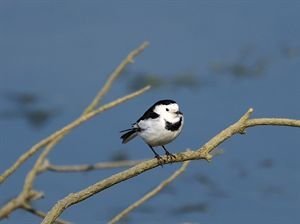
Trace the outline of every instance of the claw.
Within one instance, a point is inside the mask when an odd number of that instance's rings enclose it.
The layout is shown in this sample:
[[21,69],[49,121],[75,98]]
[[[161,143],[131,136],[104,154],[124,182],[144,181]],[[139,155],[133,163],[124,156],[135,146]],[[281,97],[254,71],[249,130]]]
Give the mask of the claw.
[[157,158],[158,163],[162,168],[165,161],[162,157],[157,154],[155,156],[156,160]]
[[176,156],[171,153],[166,149],[164,145],[162,145],[163,150],[164,148],[165,154],[166,155],[168,160],[170,159],[171,161],[174,157],[175,160]]

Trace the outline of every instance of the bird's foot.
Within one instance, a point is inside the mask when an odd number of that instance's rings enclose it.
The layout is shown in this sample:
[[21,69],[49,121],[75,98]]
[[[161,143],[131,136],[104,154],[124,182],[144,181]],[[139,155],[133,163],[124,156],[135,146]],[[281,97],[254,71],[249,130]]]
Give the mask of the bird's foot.
[[167,151],[166,150],[165,156],[166,154],[168,161],[170,159],[171,160],[176,159],[176,156],[173,154]]

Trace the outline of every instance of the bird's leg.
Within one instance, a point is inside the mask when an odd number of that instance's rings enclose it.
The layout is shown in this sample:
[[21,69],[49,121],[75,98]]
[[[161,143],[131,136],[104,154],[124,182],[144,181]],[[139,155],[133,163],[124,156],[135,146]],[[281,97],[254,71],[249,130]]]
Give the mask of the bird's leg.
[[175,160],[176,156],[175,155],[171,153],[166,149],[164,145],[162,145],[163,148],[168,159],[171,158],[171,159],[174,158]]
[[148,145],[152,151],[155,155],[155,157],[158,161],[158,163],[162,166],[164,162],[164,159],[157,153],[155,151],[152,146],[148,144]]

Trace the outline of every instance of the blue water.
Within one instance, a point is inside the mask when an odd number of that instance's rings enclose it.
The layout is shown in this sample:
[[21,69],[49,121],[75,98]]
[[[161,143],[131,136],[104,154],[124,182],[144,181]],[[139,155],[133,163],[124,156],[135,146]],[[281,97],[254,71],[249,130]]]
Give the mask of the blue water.
[[[104,2],[94,1],[0,1],[0,8],[0,169],[1,173],[36,142],[75,119],[89,103],[105,81],[106,77],[131,50],[147,39],[151,46],[144,51],[114,85],[104,101],[108,102],[132,91],[132,83],[139,75],[150,74],[164,84],[139,97],[102,114],[75,130],[62,141],[49,156],[54,164],[72,164],[93,163],[111,160],[115,155],[123,154],[131,159],[152,158],[152,153],[139,138],[123,146],[119,140],[119,130],[125,129],[141,115],[151,104],[160,99],[169,98],[178,101],[185,116],[185,125],[182,135],[167,147],[172,152],[179,152],[188,148],[197,149],[217,133],[238,119],[250,107],[254,108],[253,117],[273,117],[300,118],[300,74],[300,2],[292,1],[124,1]],[[300,189],[299,161],[300,129],[283,127],[255,127],[247,130],[247,135],[233,137],[220,146],[224,153],[214,158],[212,162],[193,161],[185,173],[177,179],[159,195],[131,213],[124,223],[258,223],[299,223]],[[152,170],[137,177],[106,190],[91,198],[68,209],[61,217],[76,223],[104,223],[150,190],[176,170],[181,165],[173,164]],[[45,173],[38,177],[35,188],[45,192],[45,198],[33,203],[34,207],[47,212],[55,202],[68,195],[123,169],[110,170],[71,174],[59,173]],[[37,157],[33,157],[0,187],[0,205],[20,192],[26,174]],[[28,213],[18,210],[2,223],[39,223],[40,219]],[[179,77],[189,77],[192,81],[186,86],[174,84],[174,80]],[[25,93],[32,97],[32,101],[26,103],[18,98]],[[46,118],[37,121],[32,114],[42,111]]]

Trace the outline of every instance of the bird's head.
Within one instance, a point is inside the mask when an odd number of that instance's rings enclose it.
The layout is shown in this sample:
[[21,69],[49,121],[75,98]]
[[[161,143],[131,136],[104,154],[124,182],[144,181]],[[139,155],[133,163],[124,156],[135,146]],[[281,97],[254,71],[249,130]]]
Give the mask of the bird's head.
[[179,109],[179,106],[175,101],[171,100],[162,100],[155,103],[154,108],[154,112],[158,114],[162,117],[171,122],[177,120],[184,115],[182,113]]

